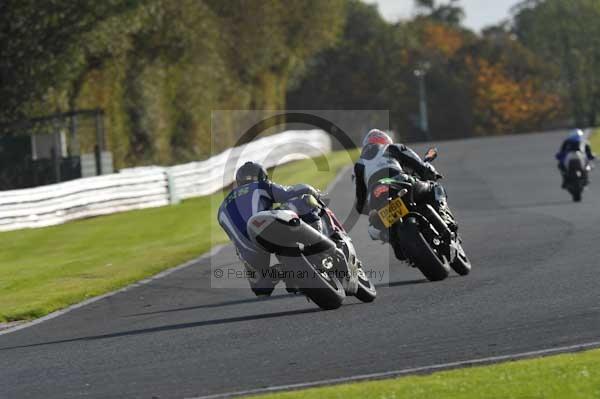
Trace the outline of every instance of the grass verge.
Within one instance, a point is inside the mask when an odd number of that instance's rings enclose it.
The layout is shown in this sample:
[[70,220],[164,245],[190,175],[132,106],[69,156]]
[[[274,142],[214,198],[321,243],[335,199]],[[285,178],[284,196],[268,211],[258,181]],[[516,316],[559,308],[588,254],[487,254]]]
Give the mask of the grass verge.
[[426,399],[435,398],[456,399],[487,398],[509,399],[513,398],[542,399],[556,398],[583,399],[600,398],[600,349],[576,354],[567,354],[537,359],[512,362],[488,366],[460,369],[436,373],[424,376],[413,376],[387,380],[357,383],[251,397],[257,399],[310,399],[314,398],[325,399],[375,398],[380,399]]
[[[178,205],[123,213],[77,221],[53,227],[0,233],[3,249],[0,255],[0,322],[37,318],[64,307],[119,288],[175,266],[206,252],[214,245],[225,241],[226,237],[216,222],[216,210],[214,206],[222,197],[222,192],[209,196],[187,200]],[[277,167],[272,173],[274,180],[283,184],[308,183],[323,189],[355,155],[340,151],[321,158],[299,161]]]

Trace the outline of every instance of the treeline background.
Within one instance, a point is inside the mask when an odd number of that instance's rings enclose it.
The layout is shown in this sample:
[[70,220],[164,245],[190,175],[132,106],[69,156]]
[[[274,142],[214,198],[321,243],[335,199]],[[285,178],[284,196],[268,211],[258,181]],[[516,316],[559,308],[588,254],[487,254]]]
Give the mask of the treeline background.
[[[336,109],[390,110],[390,126],[404,139],[417,140],[423,137],[417,126],[418,88],[414,72],[419,66],[429,65],[426,79],[431,137],[438,139],[522,132],[567,125],[595,126],[600,95],[600,0],[527,0],[515,7],[512,19],[477,34],[460,25],[464,14],[459,1],[417,0],[419,14],[411,20],[389,23],[382,18],[376,7],[356,0],[80,0],[3,0],[0,4],[0,123],[78,109],[104,108],[109,145],[117,167],[155,163],[169,164],[207,157],[210,153],[211,110]],[[234,136],[220,139],[220,146],[233,144]],[[225,121],[235,131],[236,121]]]

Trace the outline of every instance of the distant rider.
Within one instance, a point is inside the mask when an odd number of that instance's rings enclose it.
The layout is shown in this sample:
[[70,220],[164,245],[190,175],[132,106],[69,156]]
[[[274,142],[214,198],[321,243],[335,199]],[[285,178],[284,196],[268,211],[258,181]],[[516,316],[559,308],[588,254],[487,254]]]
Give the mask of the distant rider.
[[[293,198],[308,196],[319,198],[319,192],[311,186],[303,184],[291,187],[282,186],[269,180],[267,172],[259,163],[247,162],[236,171],[236,186],[225,198],[218,211],[218,221],[236,247],[238,255],[245,265],[252,291],[258,296],[270,296],[278,281],[269,278],[270,254],[255,246],[249,238],[247,227],[248,220],[258,212],[271,209],[275,203],[284,203]],[[298,212],[300,217],[307,223],[317,229],[321,230],[321,220],[315,208],[307,206],[305,212]]]
[[[363,147],[360,157],[354,167],[354,178],[356,193],[356,201],[355,206],[357,211],[362,214],[369,214],[368,200],[373,186],[381,179],[391,177],[411,183],[413,187],[415,200],[430,203],[438,212],[452,231],[457,231],[457,226],[455,220],[445,202],[436,201],[435,190],[444,190],[442,186],[434,181],[442,177],[431,164],[422,160],[413,150],[402,144],[394,144],[390,136],[381,130],[373,129],[367,134],[362,143]],[[389,241],[388,231],[380,231],[370,223],[369,234],[373,240]]]
[[558,167],[563,178],[563,182],[562,187],[565,188],[566,184],[566,174],[567,170],[565,162],[569,153],[580,151],[586,155],[588,163],[596,159],[596,158],[592,151],[589,143],[585,136],[584,132],[580,129],[574,129],[563,142],[559,151],[555,156],[559,163]]

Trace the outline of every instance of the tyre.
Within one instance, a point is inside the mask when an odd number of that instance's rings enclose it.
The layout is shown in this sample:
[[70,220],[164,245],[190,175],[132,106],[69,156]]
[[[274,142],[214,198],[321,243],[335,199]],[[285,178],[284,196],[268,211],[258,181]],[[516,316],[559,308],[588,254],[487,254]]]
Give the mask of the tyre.
[[462,276],[465,276],[469,274],[471,270],[471,264],[460,242],[460,238],[457,244],[458,248],[457,255],[456,257],[450,265],[453,270],[458,274]]
[[[296,280],[292,283],[299,288],[301,292],[305,295],[323,310],[331,310],[339,308],[342,304],[346,296],[344,287],[338,278],[330,271],[321,270],[312,264],[306,256],[302,255],[299,257],[287,258],[287,266],[293,266],[294,276],[304,276]],[[317,262],[319,257],[312,260]]]
[[375,285],[371,282],[365,273],[361,265],[358,270],[358,289],[355,295],[360,301],[367,303],[373,302],[375,299],[377,294],[376,293]]
[[339,279],[329,276],[325,277],[322,273],[316,273],[314,280],[318,280],[314,286],[320,285],[323,287],[317,288],[318,287],[302,288],[301,291],[319,307],[324,310],[333,310],[339,308],[343,303],[345,296],[345,291]]
[[568,190],[571,195],[574,202],[580,202],[582,199],[583,186],[577,181],[573,181],[575,182],[572,182],[568,189]]
[[581,202],[582,198],[582,194],[584,187],[584,169],[581,164],[579,160],[572,160],[569,165],[569,176],[570,186],[569,191],[571,194],[574,202]]
[[450,271],[450,267],[445,257],[439,256],[431,247],[420,231],[418,223],[414,218],[408,218],[401,226],[402,230],[400,236],[404,245],[404,252],[409,260],[416,265],[416,266],[429,281],[440,281],[447,278]]

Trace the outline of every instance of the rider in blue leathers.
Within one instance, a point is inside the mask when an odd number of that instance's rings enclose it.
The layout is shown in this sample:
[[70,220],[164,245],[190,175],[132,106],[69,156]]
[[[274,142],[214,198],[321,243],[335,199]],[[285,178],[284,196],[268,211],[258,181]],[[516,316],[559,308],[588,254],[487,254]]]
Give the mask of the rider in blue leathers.
[[570,134],[563,142],[559,151],[555,156],[559,163],[558,167],[563,177],[563,188],[565,187],[566,181],[566,168],[565,161],[569,153],[579,151],[586,155],[588,162],[596,159],[596,158],[592,151],[589,143],[586,139],[583,131],[579,129],[575,129]]
[[[248,220],[255,214],[262,211],[271,209],[275,203],[285,203],[291,199],[309,195],[319,199],[319,192],[311,186],[303,184],[291,187],[282,186],[269,180],[266,170],[259,164],[252,162],[246,162],[236,173],[236,186],[223,201],[218,212],[218,221],[236,247],[238,255],[245,265],[248,278],[252,291],[258,296],[266,296],[271,295],[278,280],[269,278],[270,254],[259,248],[250,240],[247,229]],[[316,209],[307,207],[306,212],[298,214],[304,221],[317,229],[321,230],[321,220]]]

